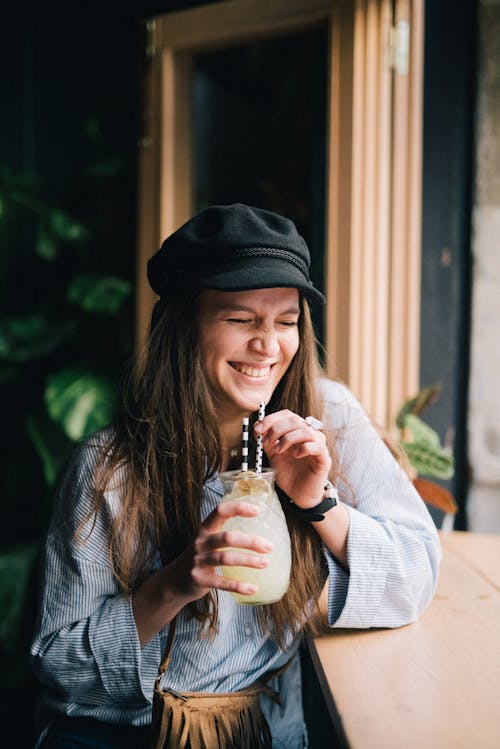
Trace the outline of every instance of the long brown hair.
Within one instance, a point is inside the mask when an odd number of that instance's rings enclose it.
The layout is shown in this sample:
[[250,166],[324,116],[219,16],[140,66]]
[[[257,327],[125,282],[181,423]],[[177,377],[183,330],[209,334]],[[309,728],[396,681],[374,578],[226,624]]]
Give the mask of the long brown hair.
[[[120,477],[121,506],[109,530],[110,556],[113,572],[123,592],[129,593],[150,573],[159,549],[164,564],[173,559],[196,537],[200,523],[201,497],[205,481],[218,471],[222,461],[221,443],[216,412],[205,376],[198,344],[198,292],[156,302],[146,347],[124,389],[123,405],[110,441],[99,463],[94,509],[98,511],[105,490]],[[304,613],[318,597],[326,577],[320,538],[312,527],[299,519],[289,509],[287,500],[282,498],[292,543],[292,573],[288,591],[281,600],[262,609],[263,620],[283,648],[288,629],[297,633],[304,624]],[[299,322],[299,348],[267,407],[268,413],[287,408],[303,416],[322,413],[315,382],[320,371],[316,353],[316,343],[307,300],[300,299],[301,311]],[[187,605],[189,613],[211,632],[215,632],[217,619],[217,594],[212,591],[201,599]]]

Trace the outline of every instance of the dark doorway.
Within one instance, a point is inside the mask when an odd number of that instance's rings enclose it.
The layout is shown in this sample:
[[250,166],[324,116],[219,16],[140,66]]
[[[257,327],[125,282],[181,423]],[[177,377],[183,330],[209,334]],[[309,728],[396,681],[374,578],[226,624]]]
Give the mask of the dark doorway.
[[[195,211],[212,204],[242,202],[272,210],[292,218],[308,244],[312,258],[311,275],[317,288],[324,289],[324,255],[326,152],[326,85],[327,29],[322,26],[307,32],[285,37],[277,37],[193,56],[192,99],[192,203]],[[324,324],[322,311],[316,312],[315,325],[319,339],[323,340]]]

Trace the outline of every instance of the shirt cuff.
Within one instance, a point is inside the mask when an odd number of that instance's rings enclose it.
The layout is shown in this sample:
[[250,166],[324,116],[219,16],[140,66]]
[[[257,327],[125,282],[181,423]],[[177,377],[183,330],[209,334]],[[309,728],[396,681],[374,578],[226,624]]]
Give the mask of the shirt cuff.
[[376,520],[346,505],[350,515],[350,522],[347,543],[347,556],[349,571],[344,570],[331,554],[327,553],[329,572],[328,615],[329,625],[333,627],[367,628],[373,625],[386,585],[388,557],[390,553],[387,536]]
[[145,702],[152,703],[154,685],[161,657],[160,639],[157,635],[141,650],[140,643],[133,614],[131,597],[119,595],[107,599],[101,607],[89,618],[89,643],[103,683],[111,698],[120,703],[137,704],[137,696],[142,693]]

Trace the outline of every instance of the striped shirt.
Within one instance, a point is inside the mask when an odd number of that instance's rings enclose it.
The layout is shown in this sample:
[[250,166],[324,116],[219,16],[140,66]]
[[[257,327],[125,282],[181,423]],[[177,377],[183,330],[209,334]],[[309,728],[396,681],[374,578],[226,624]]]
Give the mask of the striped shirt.
[[[120,497],[111,490],[85,544],[73,542],[74,533],[87,514],[92,495],[92,483],[99,439],[91,438],[76,449],[57,494],[45,549],[38,623],[32,646],[32,667],[45,688],[44,702],[48,712],[91,717],[107,722],[140,725],[150,722],[153,687],[169,627],[160,632],[141,650],[129,597],[122,596],[110,570],[105,530]],[[432,600],[438,576],[440,549],[435,524],[405,473],[399,467],[354,397],[343,385],[324,379],[319,381],[324,401],[323,425],[335,435],[341,474],[337,481],[338,492],[351,513],[347,545],[348,572],[325,550],[329,571],[329,620],[331,627],[397,627],[414,621]],[[180,691],[227,692],[247,687],[267,671],[283,665],[298,648],[299,643],[290,636],[286,653],[262,630],[255,607],[239,605],[228,593],[219,591],[219,632],[213,640],[197,637],[199,624],[179,612],[171,663],[162,684]],[[308,746],[301,703],[300,663],[298,657],[274,685],[282,695],[283,707],[263,697],[263,709],[273,732],[273,746],[293,749]],[[205,484],[202,500],[202,517],[206,517],[222,499],[223,488],[217,475]]]

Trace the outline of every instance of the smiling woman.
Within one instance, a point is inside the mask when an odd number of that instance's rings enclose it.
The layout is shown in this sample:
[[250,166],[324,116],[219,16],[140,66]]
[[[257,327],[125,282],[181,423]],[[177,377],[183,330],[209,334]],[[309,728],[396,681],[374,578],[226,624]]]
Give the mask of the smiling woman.
[[[421,499],[347,388],[324,377],[319,369],[309,303],[325,301],[309,278],[309,251],[293,223],[282,216],[241,204],[211,207],[194,216],[169,237],[148,263],[148,279],[160,298],[154,308],[147,345],[125,389],[122,411],[113,428],[94,435],[76,450],[60,489],[48,538],[39,623],[32,647],[34,669],[47,688],[45,748],[101,746],[118,748],[148,746],[151,719],[155,748],[205,746],[215,749],[303,748],[308,745],[302,707],[300,661],[295,656],[310,615],[328,577],[330,626],[393,627],[412,622],[429,603],[434,593],[440,554],[436,530]],[[266,568],[273,545],[264,535],[224,527],[229,518],[255,519],[260,510],[243,489],[250,487],[246,471],[235,495],[223,502],[222,470],[241,466],[242,423],[264,449],[264,466],[272,469],[290,535],[292,565],[289,586],[280,600],[265,606],[242,604],[257,592],[256,584],[220,574],[223,568]],[[159,661],[169,662],[155,683]],[[267,410],[257,422],[256,412],[262,402]]]
[[200,295],[200,325],[199,344],[208,382],[218,413],[225,428],[221,439],[227,444],[238,444],[242,416],[249,416],[258,409],[260,402],[268,403],[273,393],[289,366],[299,347],[298,321],[300,313],[298,290],[290,288],[276,288],[235,292],[227,291],[203,290]]

